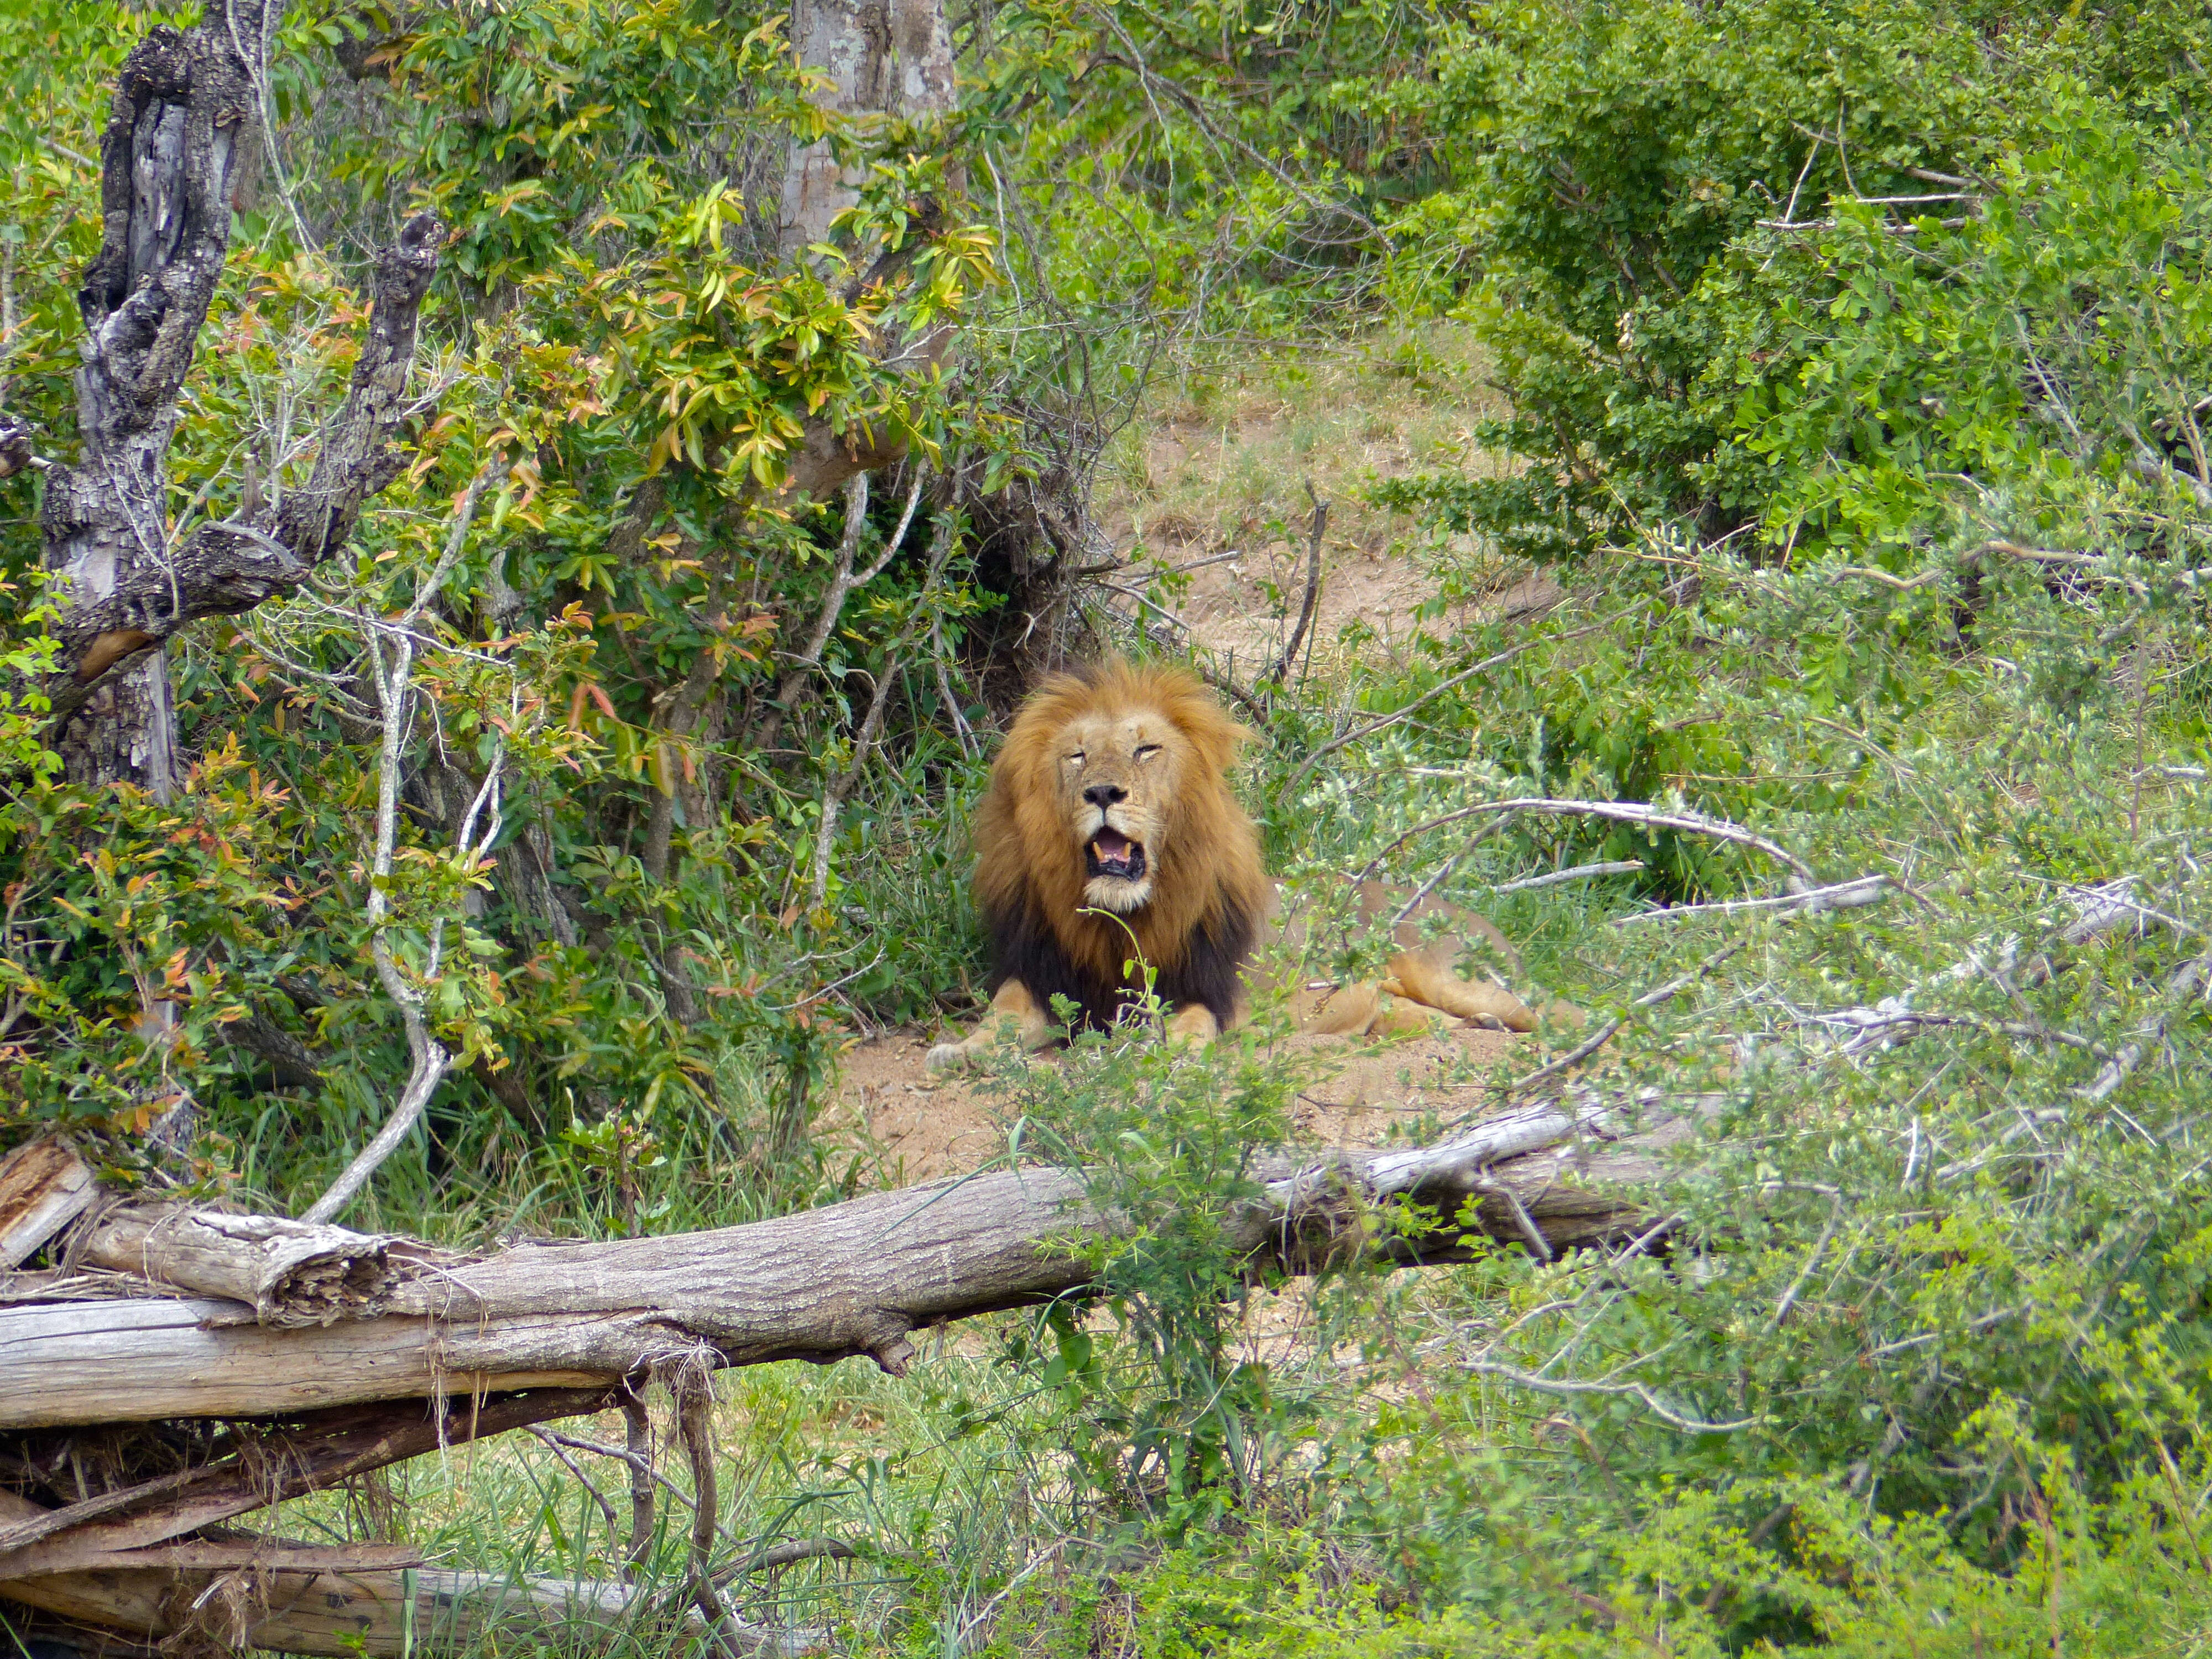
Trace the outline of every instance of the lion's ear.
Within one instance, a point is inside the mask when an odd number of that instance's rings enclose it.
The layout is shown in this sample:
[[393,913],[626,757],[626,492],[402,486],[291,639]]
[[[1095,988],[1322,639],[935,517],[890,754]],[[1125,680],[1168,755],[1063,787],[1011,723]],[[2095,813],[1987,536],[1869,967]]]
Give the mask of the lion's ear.
[[1172,716],[1178,729],[1212,769],[1224,772],[1235,763],[1243,747],[1257,735],[1251,728],[1228,717],[1207,694],[1181,700]]

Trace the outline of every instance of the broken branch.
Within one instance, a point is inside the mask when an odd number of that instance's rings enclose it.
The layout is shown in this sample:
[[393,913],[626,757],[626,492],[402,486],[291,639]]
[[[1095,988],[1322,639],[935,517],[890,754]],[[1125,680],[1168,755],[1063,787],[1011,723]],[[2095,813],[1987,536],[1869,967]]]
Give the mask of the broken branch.
[[1772,841],[1729,822],[1686,810],[1671,811],[1639,803],[1563,800],[1546,798],[1516,798],[1510,800],[1480,803],[1436,817],[1401,834],[1382,850],[1356,879],[1363,882],[1376,878],[1389,854],[1417,837],[1436,829],[1487,813],[1527,812],[1540,816],[1591,817],[1698,835],[1751,848],[1783,864],[1806,882],[1816,879],[1810,866]]

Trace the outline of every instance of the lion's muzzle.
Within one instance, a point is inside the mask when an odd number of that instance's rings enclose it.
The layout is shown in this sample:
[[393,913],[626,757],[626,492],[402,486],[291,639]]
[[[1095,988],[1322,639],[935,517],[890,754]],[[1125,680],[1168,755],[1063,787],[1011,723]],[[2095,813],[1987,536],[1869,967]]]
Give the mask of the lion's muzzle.
[[1086,875],[1092,879],[1107,878],[1133,882],[1142,880],[1148,872],[1145,844],[1132,839],[1109,825],[1103,825],[1086,848]]
[[1102,820],[1085,845],[1085,902],[1090,906],[1125,915],[1141,910],[1152,898],[1153,871],[1145,842],[1105,821]]

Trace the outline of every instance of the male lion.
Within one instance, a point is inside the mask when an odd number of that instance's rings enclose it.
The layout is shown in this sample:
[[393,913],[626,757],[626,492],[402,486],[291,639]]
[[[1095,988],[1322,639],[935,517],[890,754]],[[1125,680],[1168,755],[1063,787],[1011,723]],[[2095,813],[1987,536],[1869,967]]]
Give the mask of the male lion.
[[[993,941],[990,1012],[966,1040],[933,1047],[925,1062],[931,1072],[958,1067],[999,1039],[1007,1025],[1025,1048],[1050,1042],[1054,995],[1076,1004],[1080,1024],[1109,1026],[1142,989],[1145,968],[1152,969],[1171,1037],[1204,1043],[1234,1024],[1249,1007],[1247,971],[1279,907],[1276,890],[1262,867],[1255,829],[1229,789],[1226,773],[1247,731],[1225,716],[1200,683],[1185,672],[1112,660],[1050,678],[1023,704],[994,766],[975,823],[975,896]],[[1388,1001],[1394,995],[1454,1016],[1527,1031],[1536,1018],[1504,986],[1457,975],[1467,933],[1512,962],[1511,948],[1486,921],[1431,900],[1399,922],[1385,979],[1300,999],[1300,1023],[1311,1030],[1350,1034],[1400,1024]],[[1364,920],[1378,920],[1395,901],[1379,884],[1368,883],[1355,896]],[[1425,939],[1439,915],[1458,926],[1462,939]]]

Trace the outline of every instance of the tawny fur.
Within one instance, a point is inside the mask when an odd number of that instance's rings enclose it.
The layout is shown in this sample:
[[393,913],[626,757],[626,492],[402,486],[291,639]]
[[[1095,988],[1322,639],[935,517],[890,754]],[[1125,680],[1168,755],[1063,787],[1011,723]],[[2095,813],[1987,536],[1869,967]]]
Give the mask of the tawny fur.
[[[931,1049],[931,1069],[960,1065],[996,1040],[1006,1024],[1026,1048],[1050,1040],[1049,988],[1026,983],[1017,957],[1051,963],[1121,997],[1139,981],[1123,969],[1133,958],[1158,970],[1173,1036],[1203,1042],[1244,1015],[1250,998],[1243,980],[1259,927],[1276,916],[1277,894],[1263,867],[1255,829],[1229,787],[1229,774],[1247,731],[1224,715],[1202,683],[1182,670],[1111,661],[1048,680],[1023,704],[994,766],[975,823],[975,896],[997,946],[990,1016],[966,1040]],[[1510,947],[1485,920],[1430,900],[1395,928],[1398,950],[1381,985],[1346,986],[1316,1006],[1310,994],[1293,999],[1307,1029],[1332,1033],[1404,1029],[1414,1014],[1404,1003],[1527,1031],[1536,1018],[1504,986],[1459,978],[1455,969],[1465,940],[1476,938],[1511,961]],[[1150,886],[1101,882],[1087,863],[1094,828],[1139,829]],[[1364,919],[1377,922],[1399,907],[1400,896],[1366,883],[1352,896]],[[1437,912],[1454,919],[1459,942],[1423,939],[1419,924]],[[1093,1023],[1107,1023],[1112,1012],[1089,1006]]]
[[[985,914],[1034,901],[1070,957],[1108,981],[1121,978],[1121,964],[1135,952],[1162,970],[1182,966],[1194,933],[1234,906],[1255,917],[1267,914],[1273,901],[1254,826],[1228,786],[1227,775],[1249,732],[1224,715],[1202,683],[1184,671],[1113,661],[1085,673],[1049,678],[1022,706],[995,764],[975,823],[976,901]],[[1189,748],[1167,809],[1162,860],[1149,903],[1118,921],[1087,910],[1083,847],[1073,838],[1054,782],[1062,732],[1081,717],[1115,716],[1140,710],[1157,711]]]

